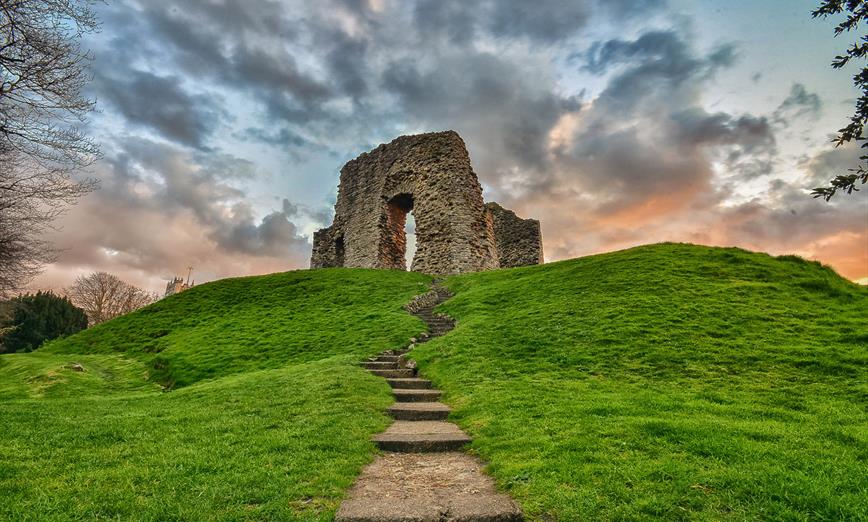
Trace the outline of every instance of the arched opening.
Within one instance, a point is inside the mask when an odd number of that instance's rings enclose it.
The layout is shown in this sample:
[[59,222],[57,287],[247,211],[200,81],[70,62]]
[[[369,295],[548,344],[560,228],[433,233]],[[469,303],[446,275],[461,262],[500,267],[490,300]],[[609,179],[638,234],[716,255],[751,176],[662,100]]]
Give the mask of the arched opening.
[[386,226],[382,240],[381,261],[383,268],[388,268],[404,270],[408,270],[408,256],[411,260],[415,249],[415,230],[414,221],[411,216],[410,222],[413,227],[411,234],[412,244],[410,250],[407,245],[408,233],[408,221],[407,217],[413,209],[413,198],[411,194],[404,193],[395,196],[386,203]]
[[340,267],[344,266],[344,238],[342,234],[335,239],[335,254],[336,266]]

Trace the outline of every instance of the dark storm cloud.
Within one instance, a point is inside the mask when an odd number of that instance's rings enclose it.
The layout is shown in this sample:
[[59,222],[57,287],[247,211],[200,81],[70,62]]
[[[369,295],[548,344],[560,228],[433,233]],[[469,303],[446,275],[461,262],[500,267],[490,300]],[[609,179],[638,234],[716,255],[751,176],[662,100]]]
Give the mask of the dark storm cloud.
[[520,0],[499,0],[492,3],[492,11],[489,17],[489,29],[495,36],[518,37],[525,37],[541,42],[552,43],[574,34],[586,25],[591,17],[593,7],[591,3],[571,0],[538,0],[531,2]]
[[476,27],[477,19],[474,8],[469,2],[448,0],[421,0],[415,3],[413,14],[413,19],[415,26],[421,37],[430,41],[435,38],[444,36],[453,43],[462,46],[472,42],[475,38],[477,33]]
[[798,83],[794,83],[791,87],[790,93],[779,106],[774,113],[774,118],[781,123],[785,123],[790,119],[806,115],[811,115],[816,116],[820,112],[822,105],[819,95],[807,91],[806,87],[802,84]]
[[[614,39],[603,42],[597,42],[592,45],[587,55],[587,61],[584,68],[590,72],[598,74],[605,72],[613,67],[627,63],[632,63],[638,60],[655,60],[655,69],[664,71],[670,76],[686,76],[693,72],[699,64],[691,55],[682,38],[674,31],[654,31],[645,33],[635,40]],[[677,71],[683,71],[687,73],[678,75]]]
[[198,148],[205,148],[208,137],[217,130],[222,120],[228,114],[219,105],[220,99],[199,94],[191,94],[182,87],[182,79],[177,76],[159,76],[146,72],[133,69],[120,70],[114,69],[95,79],[94,85],[100,101],[109,105],[115,109],[133,124],[148,127],[159,135],[182,144]]
[[[129,4],[118,6],[117,11],[127,14],[136,13],[138,23],[137,32],[147,34],[150,42],[159,46],[160,54],[177,64],[176,70],[181,71],[200,81],[204,79],[211,85],[247,93],[264,106],[264,113],[270,117],[303,123],[317,116],[320,104],[331,97],[330,87],[300,69],[295,58],[284,46],[299,37],[287,15],[292,12],[276,2],[189,2],[181,10],[173,3],[155,1],[138,6],[139,13]],[[162,67],[169,65],[163,61]]]
[[367,58],[367,43],[364,39],[351,37],[343,32],[332,32],[328,36],[332,43],[332,47],[325,56],[325,61],[329,69],[330,77],[334,79],[339,91],[356,99],[362,98],[369,93],[368,77],[369,73],[365,62]]
[[[698,55],[682,35],[674,31],[654,31],[644,34],[632,41],[616,39],[594,44],[588,54],[584,69],[599,75],[617,67],[620,71],[610,81],[600,98],[600,103],[606,104],[609,109],[621,113],[634,111],[643,100],[668,98],[668,103],[688,106],[697,102],[693,93],[698,89],[720,69],[731,66],[735,58],[735,49],[729,45],[721,46],[706,55]],[[677,98],[672,95],[679,92],[689,97]]]
[[458,45],[470,44],[478,37],[484,35],[508,39],[525,39],[538,44],[549,45],[564,41],[578,34],[587,26],[594,16],[602,16],[623,21],[660,9],[666,4],[665,0],[542,0],[532,2],[521,0],[494,0],[475,2],[468,2],[461,0],[422,0],[415,3],[413,17],[416,26],[420,33],[429,38],[445,37]]
[[700,108],[695,107],[672,114],[672,121],[674,125],[673,138],[680,143],[698,145],[736,145],[748,153],[773,147],[775,143],[774,133],[767,118],[750,115],[743,115],[738,117],[722,112],[711,114]]
[[433,129],[456,128],[470,143],[482,150],[473,159],[482,166],[489,179],[496,179],[497,168],[516,167],[537,171],[547,165],[547,135],[562,114],[579,108],[578,100],[563,97],[543,87],[548,87],[541,78],[527,74],[512,61],[488,53],[477,53],[469,56],[454,56],[442,59],[427,67],[419,65],[410,59],[391,64],[386,70],[382,79],[383,87],[397,97],[402,113],[413,121],[425,122]]
[[262,256],[290,256],[296,249],[307,250],[307,244],[305,240],[299,237],[299,231],[284,211],[274,211],[265,216],[259,224],[255,222],[252,209],[245,205],[238,205],[232,209],[232,221],[229,226],[216,228],[212,236],[222,248],[232,252],[251,254]]
[[[836,176],[847,173],[861,163],[860,157],[865,153],[864,149],[853,144],[848,144],[844,146],[831,148],[804,160],[803,165],[808,173],[808,177],[805,188],[812,188],[827,184],[832,179]],[[868,192],[868,186],[862,188],[863,192]]]
[[248,128],[238,134],[240,139],[252,141],[287,148],[300,148],[311,145],[309,141],[292,130],[285,128],[281,128],[275,132],[271,132],[261,128]]
[[721,46],[704,54],[697,51],[683,35],[673,30],[647,32],[632,40],[615,39],[593,44],[585,55],[584,69],[597,74],[611,73],[606,86],[592,104],[579,114],[580,124],[568,143],[556,149],[556,176],[549,180],[547,187],[578,186],[583,194],[597,195],[601,214],[622,212],[627,208],[657,205],[658,212],[677,212],[701,200],[711,205],[721,197],[712,186],[715,160],[726,164],[731,175],[756,176],[768,171],[776,151],[774,132],[766,118],[750,114],[708,113],[701,105],[701,92],[718,71],[733,64],[735,52],[731,46]]
[[[539,170],[545,167],[546,135],[561,115],[577,108],[577,99],[558,94],[546,64],[533,64],[533,54],[517,57],[478,50],[478,38],[520,38],[541,46],[567,40],[581,31],[591,16],[632,16],[661,6],[657,1],[582,2],[546,0],[532,4],[516,1],[491,1],[478,4],[448,1],[387,4],[383,13],[371,8],[371,2],[357,1],[296,5],[267,2],[255,8],[232,2],[192,2],[181,10],[172,3],[157,1],[123,6],[113,11],[129,13],[135,5],[138,32],[157,45],[161,65],[171,64],[199,83],[242,94],[265,124],[246,135],[267,145],[299,146],[300,126],[310,145],[336,142],[357,143],[359,133],[382,127],[386,135],[405,122],[428,131],[454,127],[476,143],[479,150],[491,150],[490,158],[480,158],[485,171],[500,171],[508,161],[522,168]],[[415,24],[419,33],[400,28],[401,18]],[[126,112],[133,119],[146,109],[137,107]],[[353,100],[351,109],[341,108],[343,99]],[[398,106],[390,106],[390,96]]]

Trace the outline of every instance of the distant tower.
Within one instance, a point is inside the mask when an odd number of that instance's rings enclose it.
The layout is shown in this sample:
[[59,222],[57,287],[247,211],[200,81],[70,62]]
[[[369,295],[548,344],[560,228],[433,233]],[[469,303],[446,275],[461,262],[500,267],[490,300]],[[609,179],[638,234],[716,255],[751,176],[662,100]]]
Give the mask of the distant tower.
[[164,297],[167,297],[174,294],[179,293],[188,289],[194,285],[190,283],[190,279],[193,267],[188,265],[188,273],[186,283],[182,277],[174,277],[167,285]]

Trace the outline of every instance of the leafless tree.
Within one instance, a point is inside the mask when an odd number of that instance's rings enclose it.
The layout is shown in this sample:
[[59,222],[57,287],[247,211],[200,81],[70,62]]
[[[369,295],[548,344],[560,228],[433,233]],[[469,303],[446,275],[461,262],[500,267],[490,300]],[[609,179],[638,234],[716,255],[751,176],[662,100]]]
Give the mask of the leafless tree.
[[67,295],[74,305],[86,311],[90,325],[98,324],[128,313],[158,300],[157,294],[146,291],[123,281],[114,275],[103,272],[95,272],[85,276],[78,277],[73,285],[65,291]]
[[98,147],[79,130],[94,103],[82,94],[89,77],[86,70],[91,58],[80,46],[81,35],[99,29],[92,0],[0,0],[0,296],[26,285],[54,255],[50,245],[40,239],[55,218],[80,197],[95,187],[95,180],[74,178],[75,173],[98,159]]

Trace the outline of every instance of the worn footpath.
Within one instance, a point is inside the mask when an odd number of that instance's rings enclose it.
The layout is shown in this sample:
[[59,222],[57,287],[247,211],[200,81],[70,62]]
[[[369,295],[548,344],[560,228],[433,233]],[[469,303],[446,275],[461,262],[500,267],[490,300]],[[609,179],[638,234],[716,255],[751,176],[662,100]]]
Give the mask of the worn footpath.
[[439,401],[441,392],[433,388],[431,381],[421,377],[408,353],[415,344],[446,333],[454,327],[452,319],[432,312],[436,306],[450,296],[445,289],[436,285],[433,290],[414,299],[406,308],[427,323],[429,332],[412,341],[407,350],[390,350],[362,364],[371,372],[386,379],[392,387],[396,402],[388,411],[395,421],[387,430],[373,438],[383,453],[366,467],[337,512],[336,522],[510,522],[523,520],[520,509],[512,499],[496,490],[493,480],[482,472],[482,462],[460,450],[471,440],[456,424],[446,421],[451,409]]

